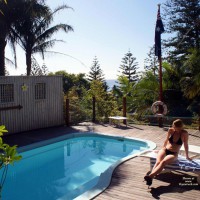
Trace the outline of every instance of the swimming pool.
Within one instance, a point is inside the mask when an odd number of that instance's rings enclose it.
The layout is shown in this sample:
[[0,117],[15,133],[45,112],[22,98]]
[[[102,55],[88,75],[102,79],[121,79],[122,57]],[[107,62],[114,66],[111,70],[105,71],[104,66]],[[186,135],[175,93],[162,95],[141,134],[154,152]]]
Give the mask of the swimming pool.
[[140,153],[150,149],[153,149],[157,146],[152,142],[130,138],[116,137],[103,135],[92,133],[76,133],[28,146],[23,148],[19,148],[19,152],[23,156],[22,160],[9,168],[7,178],[3,190],[3,199],[10,200],[59,200],[82,199],[89,199],[95,196],[107,187],[110,181],[114,168],[122,162],[135,156]]

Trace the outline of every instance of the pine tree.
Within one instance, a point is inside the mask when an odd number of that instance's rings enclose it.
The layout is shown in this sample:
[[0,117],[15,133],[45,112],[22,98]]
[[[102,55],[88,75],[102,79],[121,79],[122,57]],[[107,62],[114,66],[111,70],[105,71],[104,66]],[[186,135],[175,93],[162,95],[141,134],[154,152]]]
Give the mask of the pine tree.
[[145,64],[144,69],[147,71],[152,71],[155,76],[156,74],[156,73],[158,70],[158,63],[156,59],[155,52],[155,47],[153,47],[155,46],[151,47],[149,53],[146,55],[148,56],[145,60]]
[[104,75],[99,63],[99,62],[96,56],[95,57],[93,61],[93,63],[90,69],[90,71],[88,75],[88,79],[90,82],[94,80],[96,80],[100,81],[104,83],[105,81]]
[[165,29],[167,29],[168,33],[172,33],[171,37],[166,41],[165,40],[165,45],[169,50],[170,55],[169,53],[170,62],[172,62],[179,65],[180,66],[182,61],[184,61],[186,57],[189,53],[188,50],[192,49],[190,48],[195,48],[199,49],[200,47],[200,35],[199,37],[200,31],[200,0],[167,0],[167,1],[164,8],[165,14],[165,23],[166,21]]
[[137,64],[136,59],[130,51],[127,51],[129,52],[125,54],[124,58],[122,58],[122,63],[120,67],[121,71],[120,71],[122,76],[124,76],[128,78],[129,82],[136,82],[138,79],[137,71],[136,73],[138,62]]

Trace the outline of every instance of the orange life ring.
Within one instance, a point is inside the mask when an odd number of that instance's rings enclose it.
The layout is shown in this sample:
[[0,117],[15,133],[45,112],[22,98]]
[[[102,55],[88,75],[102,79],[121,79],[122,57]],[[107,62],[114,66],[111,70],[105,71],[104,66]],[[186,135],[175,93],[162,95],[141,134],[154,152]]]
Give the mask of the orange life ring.
[[[151,107],[151,109],[154,115],[155,114],[161,114],[166,115],[168,110],[167,109],[166,103],[165,105],[164,102],[160,101],[157,101],[153,103]],[[159,113],[159,106],[162,106],[162,113]]]

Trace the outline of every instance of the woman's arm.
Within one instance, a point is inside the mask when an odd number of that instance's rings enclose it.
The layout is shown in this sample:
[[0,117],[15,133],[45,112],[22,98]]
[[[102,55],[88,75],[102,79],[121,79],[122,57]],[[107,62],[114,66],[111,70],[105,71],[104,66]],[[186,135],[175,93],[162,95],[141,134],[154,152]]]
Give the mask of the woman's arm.
[[166,146],[168,142],[168,140],[170,136],[173,131],[171,127],[168,131],[167,135],[166,140],[165,140],[162,148],[166,149]]
[[164,142],[163,147],[162,148],[166,149],[166,145],[167,145],[168,140],[167,138]]
[[185,132],[183,139],[184,146],[185,150],[186,159],[191,160],[191,158],[189,158],[189,155],[188,151],[189,153],[188,140],[188,132]]

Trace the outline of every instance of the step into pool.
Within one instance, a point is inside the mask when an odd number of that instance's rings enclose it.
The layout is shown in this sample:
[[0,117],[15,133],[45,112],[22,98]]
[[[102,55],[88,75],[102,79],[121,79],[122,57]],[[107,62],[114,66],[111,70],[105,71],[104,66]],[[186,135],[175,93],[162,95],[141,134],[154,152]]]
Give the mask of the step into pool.
[[59,200],[82,199],[89,199],[100,193],[102,191],[107,187],[110,181],[112,173],[115,167],[126,160],[131,158],[147,150],[154,149],[156,146],[154,142],[141,140],[131,138],[117,137],[104,135],[93,133],[74,133],[69,135],[51,140],[28,146],[23,148],[19,148],[19,151],[23,158],[13,166],[9,166],[8,174],[4,185],[2,199],[11,200]]

